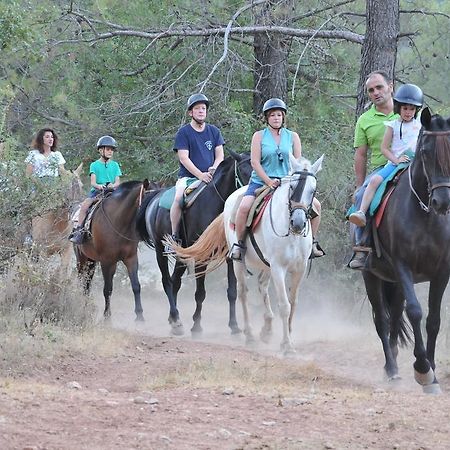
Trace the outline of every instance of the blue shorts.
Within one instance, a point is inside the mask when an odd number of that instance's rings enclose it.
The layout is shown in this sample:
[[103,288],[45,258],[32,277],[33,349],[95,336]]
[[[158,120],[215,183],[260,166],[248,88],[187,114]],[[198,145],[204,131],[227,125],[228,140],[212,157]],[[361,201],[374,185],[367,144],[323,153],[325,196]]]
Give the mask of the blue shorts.
[[375,174],[383,178],[383,180],[387,178],[395,170],[397,166],[395,165],[391,162],[389,162],[380,170]]
[[256,197],[255,191],[263,186],[264,185],[254,182],[250,182],[248,186],[247,190],[244,195],[245,196],[252,195],[250,196]]

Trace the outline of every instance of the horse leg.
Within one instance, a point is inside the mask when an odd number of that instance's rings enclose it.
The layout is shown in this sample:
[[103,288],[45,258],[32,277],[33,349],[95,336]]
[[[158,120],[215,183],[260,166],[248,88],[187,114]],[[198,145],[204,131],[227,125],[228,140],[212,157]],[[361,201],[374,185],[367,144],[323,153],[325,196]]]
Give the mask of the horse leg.
[[[426,322],[427,340],[427,357],[431,365],[431,367],[435,372],[435,349],[437,336],[439,332],[441,321],[440,317],[442,297],[448,282],[449,274],[447,273],[443,274],[441,273],[438,277],[430,282],[429,293],[429,310]],[[432,384],[423,387],[424,392],[437,394],[436,393],[441,393],[438,381],[435,376]]]
[[227,295],[229,306],[229,320],[228,325],[231,330],[231,334],[235,334],[242,333],[238,325],[236,315],[236,299],[237,297],[236,278],[233,267],[233,262],[230,258],[227,261],[227,278],[228,284],[227,291]]
[[196,304],[196,308],[194,313],[193,318],[194,323],[191,329],[191,333],[194,335],[200,335],[203,330],[201,326],[201,319],[202,305],[204,300],[206,296],[205,285],[205,274],[199,275],[197,274],[205,270],[205,266],[195,266],[196,282],[195,300]]
[[134,296],[135,303],[135,307],[136,321],[144,322],[143,310],[141,302],[141,286],[139,281],[138,272],[138,260],[137,253],[130,258],[124,261],[125,265],[126,265]]
[[258,287],[263,299],[264,304],[265,308],[264,317],[264,324],[260,332],[260,339],[265,343],[269,343],[272,335],[272,326],[274,314],[272,309],[268,291],[269,287],[270,277],[270,271],[262,271],[258,277]]
[[240,262],[233,261],[234,272],[237,280],[237,295],[241,303],[243,312],[244,326],[244,334],[246,337],[246,344],[253,344],[255,340],[249,319],[248,304],[247,294],[246,275],[246,268],[244,264]]
[[[174,269],[171,278],[171,283],[170,285],[172,290],[171,295],[172,301],[176,308],[177,308],[177,296],[179,291],[181,287],[181,282],[182,276],[188,267],[183,263],[176,261]],[[179,335],[184,334],[184,329],[179,316],[178,310],[176,309],[176,315],[177,313],[178,318],[176,322],[171,322],[172,330],[173,335]],[[169,320],[170,323],[170,317]]]
[[300,285],[304,275],[306,269],[306,265],[301,271],[297,270],[291,273],[291,284],[288,296],[290,305],[290,312],[289,316],[288,323],[289,334],[292,334],[292,323],[296,308]]
[[83,290],[84,295],[89,295],[92,281],[95,272],[96,262],[88,258],[76,247],[74,249],[76,255],[77,263],[77,272],[80,280],[82,284]]
[[[372,307],[374,324],[378,335],[381,341],[383,350],[385,357],[385,362],[384,369],[389,381],[398,377],[398,367],[396,359],[396,354],[393,353],[389,340],[389,331],[390,327],[389,322],[393,318],[389,318],[384,301],[383,285],[383,281],[367,271],[363,271],[363,276],[368,297]],[[386,299],[389,303],[393,299]]]
[[111,315],[110,301],[113,288],[113,277],[116,271],[117,263],[107,264],[101,263],[101,266],[104,282],[103,292],[105,301],[104,318],[106,319],[110,319]]
[[280,346],[281,350],[285,355],[295,353],[295,350],[292,344],[289,329],[289,319],[291,307],[286,290],[286,271],[272,263],[271,268],[271,274],[274,286],[277,296],[280,317],[281,317],[283,332],[282,340]]
[[401,280],[401,284],[406,301],[406,313],[412,327],[414,336],[414,355],[416,359],[414,363],[414,373],[416,381],[423,386],[427,386],[433,384],[435,380],[435,376],[429,360],[427,358],[427,353],[425,348],[421,330],[421,323],[423,314],[421,306],[416,296],[411,271],[407,268],[399,264],[397,268],[398,279]]
[[158,241],[155,245],[157,263],[161,273],[162,279],[162,285],[169,302],[169,316],[168,320],[172,330],[170,331],[175,335],[183,335],[184,333],[183,325],[180,319],[177,307],[176,297],[174,297],[173,290],[173,279],[170,274],[168,264],[167,257],[163,253],[163,245]]

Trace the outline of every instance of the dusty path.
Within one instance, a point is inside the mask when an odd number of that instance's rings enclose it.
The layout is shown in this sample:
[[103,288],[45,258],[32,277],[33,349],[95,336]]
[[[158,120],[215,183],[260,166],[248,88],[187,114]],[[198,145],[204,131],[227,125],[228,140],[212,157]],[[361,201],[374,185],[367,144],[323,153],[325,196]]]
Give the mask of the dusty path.
[[94,336],[86,334],[84,344],[68,351],[59,346],[51,354],[41,355],[10,368],[1,366],[0,381],[0,449],[13,449],[283,449],[450,449],[450,360],[443,350],[445,343],[440,340],[438,374],[443,390],[441,396],[425,396],[412,379],[412,350],[407,348],[400,352],[401,380],[393,385],[383,382],[381,350],[370,320],[370,313],[365,307],[349,312],[333,299],[326,298],[304,301],[296,319],[294,338],[297,354],[294,358],[282,359],[278,354],[279,337],[276,332],[271,345],[249,350],[245,347],[242,336],[231,338],[226,325],[227,305],[213,292],[217,286],[213,284],[204,315],[204,335],[202,341],[193,340],[188,332],[194,307],[188,281],[180,303],[187,334],[180,338],[168,337],[167,306],[163,296],[155,290],[144,298],[145,324],[136,330],[133,320],[133,306],[126,288],[117,286],[112,306],[113,314],[112,328],[98,328]]

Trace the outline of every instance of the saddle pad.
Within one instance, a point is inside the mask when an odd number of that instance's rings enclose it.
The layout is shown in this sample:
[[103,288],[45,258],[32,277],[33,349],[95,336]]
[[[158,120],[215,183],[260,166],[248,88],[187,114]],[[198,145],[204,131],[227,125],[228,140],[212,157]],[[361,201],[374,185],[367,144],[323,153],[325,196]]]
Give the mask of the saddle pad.
[[389,199],[391,195],[395,188],[395,185],[392,185],[386,194],[383,198],[381,204],[375,214],[375,225],[377,229],[379,227],[381,222]]
[[246,225],[248,227],[252,226],[253,221],[255,217],[258,213],[259,211],[260,205],[262,205],[265,200],[266,197],[271,197],[272,193],[272,189],[268,186],[264,186],[264,188],[258,191],[257,195],[253,203],[248,215]]
[[[175,186],[173,186],[165,191],[161,196],[159,202],[159,207],[169,210],[170,210],[171,207],[173,203],[175,196]],[[198,180],[195,178],[191,178],[187,180],[187,187],[186,189],[193,183]]]
[[258,210],[252,222],[252,229],[254,232],[256,228],[258,224],[259,224],[265,210],[273,194],[271,193],[266,195],[263,199],[262,203],[260,203]]

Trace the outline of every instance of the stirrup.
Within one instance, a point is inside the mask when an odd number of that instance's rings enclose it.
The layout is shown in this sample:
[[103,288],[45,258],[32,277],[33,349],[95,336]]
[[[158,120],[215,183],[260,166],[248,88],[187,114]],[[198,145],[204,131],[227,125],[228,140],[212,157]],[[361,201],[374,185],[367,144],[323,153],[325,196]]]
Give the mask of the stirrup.
[[246,248],[245,243],[244,245],[242,241],[237,242],[239,243],[234,243],[228,255],[228,258],[234,261],[243,261],[245,256]]
[[313,241],[311,254],[309,259],[317,258],[325,256],[326,254],[316,239],[313,240]]

